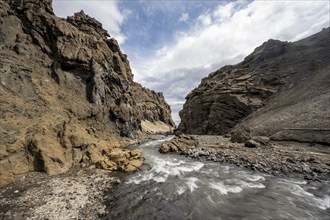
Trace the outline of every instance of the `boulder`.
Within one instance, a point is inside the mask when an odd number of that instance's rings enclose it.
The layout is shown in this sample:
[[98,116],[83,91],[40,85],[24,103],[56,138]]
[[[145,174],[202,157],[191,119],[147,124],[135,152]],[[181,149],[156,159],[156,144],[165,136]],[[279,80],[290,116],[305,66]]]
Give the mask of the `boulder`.
[[193,148],[197,146],[198,145],[198,141],[193,138],[193,137],[185,135],[179,135],[181,136],[176,136],[176,137],[169,141],[165,141],[161,146],[159,149],[159,153],[178,152],[183,151],[188,148]]
[[265,136],[254,136],[253,135],[252,140],[259,143],[264,146],[267,146],[270,142],[270,138]]
[[237,127],[231,131],[231,139],[230,137],[231,142],[238,143],[244,143],[248,140],[249,140],[251,135],[250,132],[251,132],[249,128],[245,126],[239,126]]
[[245,142],[245,147],[252,148],[259,148],[261,146],[260,143],[257,142],[253,140],[247,140],[249,141]]
[[[173,151],[175,152],[174,148],[173,150],[172,148],[173,144],[172,146],[171,142],[167,141],[165,142],[161,145],[161,146],[159,150],[160,153],[167,153]],[[177,148],[176,149],[177,151]]]
[[14,178],[11,166],[8,160],[1,160],[0,163],[0,186],[8,185],[14,181]]

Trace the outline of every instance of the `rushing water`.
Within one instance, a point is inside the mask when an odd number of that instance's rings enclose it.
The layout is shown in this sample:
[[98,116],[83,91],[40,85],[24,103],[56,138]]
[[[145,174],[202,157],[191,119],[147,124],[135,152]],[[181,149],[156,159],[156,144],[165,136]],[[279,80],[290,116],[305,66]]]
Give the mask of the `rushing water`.
[[138,172],[127,177],[124,183],[118,185],[111,193],[112,200],[110,210],[111,214],[106,218],[117,219],[179,219],[199,219],[203,220],[222,219],[252,219],[330,219],[330,191],[329,182],[315,182],[309,183],[303,180],[280,178],[227,165],[211,162],[200,162],[186,157],[173,154],[161,155],[158,151],[159,146],[163,140],[149,142],[139,146],[146,158],[145,162],[151,165],[151,170]]

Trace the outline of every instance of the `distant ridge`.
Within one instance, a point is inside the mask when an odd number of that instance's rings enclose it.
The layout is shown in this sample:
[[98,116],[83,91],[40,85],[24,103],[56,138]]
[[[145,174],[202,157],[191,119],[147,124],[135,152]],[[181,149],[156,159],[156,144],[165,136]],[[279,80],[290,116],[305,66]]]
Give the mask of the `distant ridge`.
[[330,145],[329,127],[330,122],[330,29],[325,27],[322,31],[311,36],[293,43],[270,40],[258,47],[240,63],[236,65],[225,66],[203,79],[200,85],[188,94],[183,109],[180,113],[181,121],[176,133],[197,134],[218,134],[222,135],[232,132],[238,132],[242,129],[256,135],[266,135],[275,140],[289,140],[303,142],[316,142]]

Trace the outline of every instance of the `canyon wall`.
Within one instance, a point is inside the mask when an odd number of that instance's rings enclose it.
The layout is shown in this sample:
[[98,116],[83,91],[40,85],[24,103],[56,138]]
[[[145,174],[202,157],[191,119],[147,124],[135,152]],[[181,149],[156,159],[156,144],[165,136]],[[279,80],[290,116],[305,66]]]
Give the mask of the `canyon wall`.
[[282,140],[330,144],[330,86],[330,28],[324,28],[321,32],[296,42],[283,42],[276,40],[269,40],[257,48],[239,64],[226,66],[212,73],[201,81],[200,85],[188,94],[183,109],[180,113],[181,121],[176,133],[197,134],[232,135],[232,141],[244,141],[244,135],[263,135],[268,136],[275,140]]
[[[11,183],[14,175],[31,171],[39,171],[55,174],[65,172],[73,167],[94,165],[99,168],[128,171],[136,169],[144,160],[139,150],[129,151],[123,147],[135,140],[142,139],[147,132],[170,132],[173,128],[174,124],[171,118],[171,111],[162,94],[148,89],[133,81],[133,75],[126,55],[122,53],[116,40],[110,36],[101,23],[81,11],[65,19],[56,17],[53,12],[51,0],[0,0],[0,100],[1,106],[0,185]],[[147,125],[153,125],[153,130],[148,129]]]

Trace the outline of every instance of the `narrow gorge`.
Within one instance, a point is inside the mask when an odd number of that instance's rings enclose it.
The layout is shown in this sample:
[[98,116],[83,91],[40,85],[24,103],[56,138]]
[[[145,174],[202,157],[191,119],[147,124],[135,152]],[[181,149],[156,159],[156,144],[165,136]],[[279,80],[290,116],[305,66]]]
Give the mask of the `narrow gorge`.
[[175,132],[177,137],[164,143],[160,149],[160,153],[177,152],[201,160],[205,159],[224,163],[228,163],[278,176],[295,177],[299,176],[311,180],[329,180],[330,174],[329,148],[330,144],[330,107],[329,103],[330,91],[329,87],[330,83],[330,27],[297,42],[283,42],[276,40],[269,40],[258,47],[240,63],[223,67],[202,79],[201,84],[187,95],[183,109],[180,113],[181,122]]
[[131,142],[144,139],[147,133],[170,132],[174,125],[170,115],[171,111],[162,94],[148,89],[133,81],[133,75],[126,55],[122,53],[116,40],[110,36],[98,21],[81,11],[65,19],[56,17],[53,12],[51,0],[4,1],[0,0],[0,72],[1,110],[0,187],[14,181],[14,175],[34,171],[45,172],[52,175],[65,172],[76,166],[94,166],[109,170],[134,170],[142,164],[143,158],[139,150],[131,151],[124,148]]
[[[31,0],[0,0],[0,219],[9,220],[26,219],[31,220],[100,219],[151,220],[183,219],[204,220],[269,219],[329,219],[330,199],[330,27],[319,28],[323,23],[318,23],[316,10],[324,11],[325,2],[313,2],[297,9],[295,3],[250,1],[246,2],[202,1],[82,1]],[[264,33],[245,34],[243,26],[260,26],[254,16],[266,13],[267,19],[282,12],[279,8],[291,15],[301,15],[298,22],[317,22],[310,30],[293,37],[294,30],[278,26],[264,36],[281,33],[299,41],[290,42],[271,39],[261,44],[266,38],[261,37],[255,41],[246,37]],[[201,83],[187,94],[180,114],[181,122],[177,127],[172,119],[170,103],[175,116],[185,89],[194,87],[197,76]],[[102,16],[121,28],[129,43],[123,43],[115,29],[109,34]],[[55,15],[57,2],[58,9],[69,9],[63,6],[79,6],[79,11],[65,18]],[[212,42],[229,36],[230,44],[216,48]],[[238,64],[222,66],[222,64],[243,56]],[[161,93],[147,88],[142,84],[159,89]],[[80,9],[88,6],[94,9],[88,12]],[[191,9],[175,15],[175,10]],[[254,48],[247,57],[246,48]],[[234,46],[238,39],[246,41]],[[220,53],[224,60],[213,61],[219,57]],[[237,47],[224,54],[229,47]],[[301,8],[306,9],[306,14],[301,14]],[[271,23],[276,23],[275,19],[269,19]],[[288,21],[296,22],[291,16]]]
[[302,142],[330,144],[329,134],[330,128],[329,114],[330,76],[329,66],[330,62],[329,52],[330,48],[330,28],[325,28],[320,32],[296,42],[283,42],[276,40],[269,40],[258,47],[239,64],[224,66],[203,79],[200,85],[188,94],[183,109],[180,114],[182,120],[176,132],[190,134],[198,134],[223,135],[233,133],[240,128],[244,127],[250,130],[251,135],[266,135],[275,140],[289,140]]

